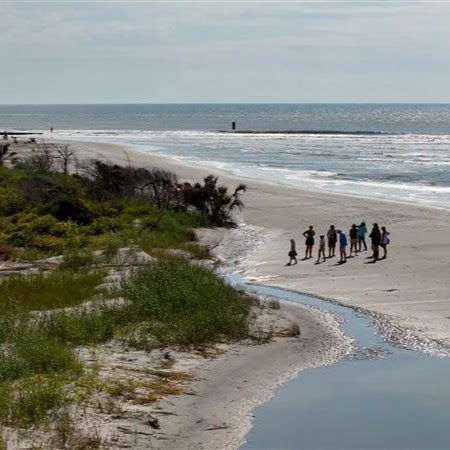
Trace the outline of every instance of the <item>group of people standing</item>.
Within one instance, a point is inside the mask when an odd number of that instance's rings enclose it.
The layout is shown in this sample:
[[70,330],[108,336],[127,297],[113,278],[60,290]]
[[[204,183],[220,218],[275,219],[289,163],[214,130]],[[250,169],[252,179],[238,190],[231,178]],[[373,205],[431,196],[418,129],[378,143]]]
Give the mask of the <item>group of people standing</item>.
[[[347,263],[347,250],[348,242],[347,235],[341,229],[336,229],[334,225],[331,225],[326,235],[320,235],[319,240],[318,255],[316,264],[320,264],[321,260],[326,261],[326,247],[328,243],[328,258],[334,257],[337,244],[339,241],[340,259],[339,264]],[[375,222],[369,236],[371,240],[371,246],[373,253],[372,257],[374,262],[380,259],[386,259],[387,255],[387,247],[390,242],[389,233],[384,225],[380,228]],[[353,224],[348,233],[350,241],[350,258],[354,252],[355,256],[360,252],[368,250],[365,238],[368,231],[364,221],[359,225]],[[305,243],[306,247],[304,260],[312,258],[312,253],[315,242],[315,237],[316,233],[312,224],[303,234],[306,239]],[[290,259],[287,265],[297,264],[297,253],[294,239],[291,239],[291,248],[288,254]],[[383,256],[379,258],[379,250],[380,246],[383,250]],[[325,240],[326,236],[327,242]]]

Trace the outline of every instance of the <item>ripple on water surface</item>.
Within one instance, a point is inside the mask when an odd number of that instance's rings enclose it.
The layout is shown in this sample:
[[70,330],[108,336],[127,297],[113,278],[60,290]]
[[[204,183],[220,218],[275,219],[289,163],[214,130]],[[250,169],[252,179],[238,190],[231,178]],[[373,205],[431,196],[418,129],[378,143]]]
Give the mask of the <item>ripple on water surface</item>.
[[373,319],[347,308],[293,292],[253,285],[250,289],[264,295],[270,295],[319,307],[338,315],[343,321],[344,331],[358,341],[358,349],[353,357],[345,359],[330,367],[314,369],[301,373],[297,378],[281,387],[270,401],[256,410],[254,425],[241,449],[421,449],[450,449],[450,430],[447,423],[450,412],[450,359],[426,354],[393,346],[375,332]]

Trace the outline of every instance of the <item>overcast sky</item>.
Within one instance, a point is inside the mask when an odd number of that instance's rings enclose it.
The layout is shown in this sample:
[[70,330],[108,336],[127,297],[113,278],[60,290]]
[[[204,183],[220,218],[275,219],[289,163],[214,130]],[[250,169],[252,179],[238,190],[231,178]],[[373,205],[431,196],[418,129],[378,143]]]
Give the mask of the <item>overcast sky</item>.
[[142,2],[10,1],[0,0],[0,103],[107,103],[196,102],[450,102],[450,2],[351,1],[269,2],[222,1],[208,2]]

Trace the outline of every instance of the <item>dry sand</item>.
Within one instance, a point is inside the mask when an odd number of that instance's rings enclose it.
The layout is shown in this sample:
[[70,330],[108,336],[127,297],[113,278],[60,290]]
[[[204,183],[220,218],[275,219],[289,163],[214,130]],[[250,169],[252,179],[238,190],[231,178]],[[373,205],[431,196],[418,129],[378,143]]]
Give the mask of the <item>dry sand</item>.
[[[216,170],[186,166],[172,159],[139,152],[118,145],[95,143],[75,143],[84,155],[102,157],[122,163],[129,159],[136,165],[161,167],[174,171],[184,179],[198,179],[212,171],[220,175],[223,183],[232,186],[244,181],[249,188],[244,198],[246,207],[242,214],[244,222],[264,228],[266,238],[263,245],[256,248],[245,275],[248,280],[296,290],[338,300],[343,303],[391,316],[400,326],[414,327],[430,337],[450,340],[450,212],[429,207],[391,202],[386,202],[329,193],[308,191],[235,178]],[[364,220],[369,228],[374,221],[386,226],[390,232],[391,244],[388,248],[388,258],[375,264],[367,264],[370,251],[364,252],[351,259],[344,265],[335,265],[338,258],[330,259],[324,264],[314,265],[315,260],[301,261],[295,266],[285,267],[290,238],[296,239],[300,259],[304,250],[302,233],[309,224],[314,224],[317,234],[326,234],[329,225],[333,224],[347,231],[352,223],[358,223]]]

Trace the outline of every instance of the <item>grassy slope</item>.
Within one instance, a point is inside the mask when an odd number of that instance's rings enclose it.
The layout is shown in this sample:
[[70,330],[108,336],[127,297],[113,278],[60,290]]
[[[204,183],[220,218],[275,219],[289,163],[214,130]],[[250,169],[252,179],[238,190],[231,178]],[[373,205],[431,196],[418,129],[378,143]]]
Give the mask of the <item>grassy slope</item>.
[[[141,198],[118,198],[99,201],[89,196],[77,177],[49,174],[48,181],[57,194],[31,201],[27,196],[28,175],[19,170],[0,167],[0,254],[5,258],[38,258],[64,253],[65,262],[62,268],[49,275],[16,276],[0,281],[0,407],[0,424],[25,427],[47,421],[55,411],[62,411],[71,398],[67,388],[85,375],[76,355],[77,346],[101,344],[115,338],[135,347],[147,349],[169,345],[188,347],[204,346],[221,340],[243,338],[247,333],[247,320],[252,300],[229,286],[208,269],[192,265],[182,259],[162,256],[161,249],[178,248],[200,258],[207,256],[207,251],[196,244],[192,228],[209,224],[208,220],[199,214],[183,211],[167,211],[156,228],[152,226],[161,215],[157,207]],[[121,295],[128,300],[126,306],[118,308],[99,301],[93,309],[71,312],[54,310],[51,314],[36,314],[37,311],[77,305],[95,295],[95,288],[105,274],[95,263],[91,251],[101,248],[112,257],[118,248],[136,245],[151,254],[158,255],[158,261],[136,272],[124,285]],[[72,192],[71,202],[85,215],[83,220],[60,220],[53,196],[64,198],[66,191]]]

